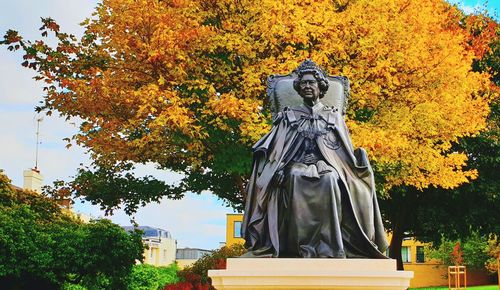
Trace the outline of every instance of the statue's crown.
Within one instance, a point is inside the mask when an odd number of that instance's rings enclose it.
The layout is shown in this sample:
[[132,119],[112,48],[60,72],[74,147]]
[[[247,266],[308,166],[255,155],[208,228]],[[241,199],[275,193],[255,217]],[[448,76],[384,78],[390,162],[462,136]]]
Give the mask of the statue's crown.
[[322,74],[325,75],[325,73],[316,63],[309,59],[307,59],[299,65],[295,71],[297,73],[303,72],[318,71]]

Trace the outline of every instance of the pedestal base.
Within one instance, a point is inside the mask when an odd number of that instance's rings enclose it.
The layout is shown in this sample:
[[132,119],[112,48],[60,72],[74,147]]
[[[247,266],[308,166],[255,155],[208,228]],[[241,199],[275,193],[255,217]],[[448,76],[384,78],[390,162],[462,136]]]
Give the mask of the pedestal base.
[[212,280],[212,284],[217,290],[230,289],[328,289],[349,290],[368,289],[372,290],[405,289],[409,287],[410,280],[413,276],[413,272],[396,270],[396,261],[391,259],[302,259],[280,258],[232,258],[227,260],[227,270],[209,270],[208,274]]

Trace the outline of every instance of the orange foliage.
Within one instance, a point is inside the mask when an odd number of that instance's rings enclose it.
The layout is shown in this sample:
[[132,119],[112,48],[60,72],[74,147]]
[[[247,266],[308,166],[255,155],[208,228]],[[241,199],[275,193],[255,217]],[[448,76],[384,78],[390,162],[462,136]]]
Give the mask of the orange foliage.
[[462,253],[460,242],[457,241],[453,248],[453,250],[451,254],[452,260],[455,266],[463,265],[463,251]]
[[[451,150],[452,144],[462,137],[476,134],[484,128],[489,103],[496,95],[487,75],[470,71],[472,62],[486,53],[498,24],[485,18],[468,17],[464,26],[461,13],[443,0],[320,0],[316,1],[184,0],[169,1],[147,0],[105,0],[98,7],[92,20],[85,21],[86,33],[81,41],[60,42],[59,54],[48,53],[52,61],[59,62],[58,68],[43,65],[49,62],[48,58],[26,57],[39,61],[40,75],[49,85],[44,108],[58,111],[67,116],[79,116],[85,121],[74,139],[90,149],[96,159],[112,161],[156,162],[167,168],[211,168],[217,158],[214,153],[236,144],[248,147],[268,131],[270,118],[266,110],[265,79],[270,74],[289,72],[305,59],[310,58],[331,74],[348,76],[351,81],[351,97],[347,117],[354,144],[367,149],[376,169],[385,179],[385,188],[403,184],[423,188],[431,185],[452,188],[475,177],[476,171],[465,169],[468,156]],[[224,142],[214,138],[216,130],[227,133]],[[54,81],[59,87],[49,88]]]

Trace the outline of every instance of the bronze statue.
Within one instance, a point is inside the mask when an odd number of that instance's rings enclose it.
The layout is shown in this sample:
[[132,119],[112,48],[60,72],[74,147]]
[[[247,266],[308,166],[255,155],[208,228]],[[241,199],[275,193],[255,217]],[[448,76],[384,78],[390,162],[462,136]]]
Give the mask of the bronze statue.
[[242,232],[248,252],[242,257],[290,257],[319,258],[387,258],[383,253],[388,246],[376,197],[373,172],[363,148],[354,150],[341,112],[336,108],[323,105],[320,100],[330,87],[325,73],[310,60],[306,60],[296,71],[297,77],[293,82],[293,87],[303,99],[303,105],[283,109],[275,115],[271,131],[254,145],[254,158],[252,174],[247,187],[247,197],[242,228]]

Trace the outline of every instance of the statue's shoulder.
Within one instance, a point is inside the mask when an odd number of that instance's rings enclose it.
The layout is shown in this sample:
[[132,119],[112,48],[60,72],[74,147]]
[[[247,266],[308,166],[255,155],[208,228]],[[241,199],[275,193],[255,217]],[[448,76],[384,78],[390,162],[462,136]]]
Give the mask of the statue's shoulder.
[[288,107],[284,107],[283,109],[276,113],[273,117],[273,124],[277,124],[283,121],[294,122],[295,122],[297,118],[296,119],[294,111],[292,108]]
[[284,120],[288,120],[294,119],[293,114],[294,114],[292,109],[289,107],[284,107],[283,109],[274,114],[273,119],[273,124],[276,124]]
[[296,114],[294,108],[290,107],[284,107],[283,109],[276,113],[273,117],[273,125],[275,125],[283,121],[287,121],[289,123],[293,123],[300,119],[300,116],[296,116]]
[[301,116],[309,114],[309,112],[302,107],[304,106],[295,106],[291,107],[286,107],[281,111],[283,118],[285,118],[288,122],[292,124],[296,122],[301,119]]

